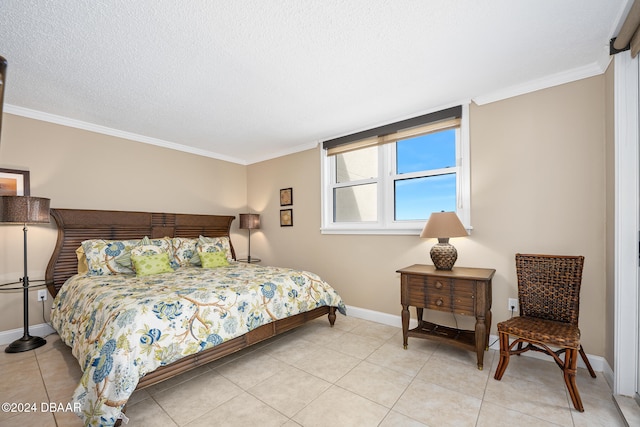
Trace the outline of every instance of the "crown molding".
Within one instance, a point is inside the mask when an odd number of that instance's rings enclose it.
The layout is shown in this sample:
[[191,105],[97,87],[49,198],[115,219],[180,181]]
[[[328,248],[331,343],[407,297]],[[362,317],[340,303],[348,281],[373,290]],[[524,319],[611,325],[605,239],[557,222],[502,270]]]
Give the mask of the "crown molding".
[[612,58],[605,51],[598,61],[588,65],[565,71],[521,84],[508,87],[495,92],[473,98],[473,102],[478,105],[482,105],[537,91],[548,88],[603,74],[606,70],[610,63]]
[[61,116],[17,106],[5,103],[4,112],[33,119],[98,133],[170,149],[197,155],[243,165],[249,164],[244,159],[240,159],[184,145],[150,137],[94,124]]
[[264,156],[260,156],[252,158],[247,160],[245,164],[249,165],[281,157],[316,148],[319,144],[318,140],[313,142],[307,143],[294,146],[287,149],[270,153]]

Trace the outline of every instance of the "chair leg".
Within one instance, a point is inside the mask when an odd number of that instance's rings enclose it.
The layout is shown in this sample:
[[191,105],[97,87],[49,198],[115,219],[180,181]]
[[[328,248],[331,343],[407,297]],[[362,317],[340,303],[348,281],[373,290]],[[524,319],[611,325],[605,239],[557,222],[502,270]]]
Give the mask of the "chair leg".
[[583,345],[580,345],[579,352],[592,378],[596,378],[596,374],[593,369],[586,355],[582,346]]
[[509,349],[509,334],[501,332],[499,332],[500,350],[500,360],[493,378],[500,381],[509,363],[510,352]]
[[578,356],[578,349],[574,348],[572,349],[567,349],[565,355],[565,361],[563,370],[565,383],[571,398],[573,404],[576,410],[580,412],[584,412],[584,408],[581,399],[576,383],[577,360]]
[[518,353],[515,355],[519,356],[521,355],[521,351],[523,347],[523,341],[519,341],[517,345],[517,349]]

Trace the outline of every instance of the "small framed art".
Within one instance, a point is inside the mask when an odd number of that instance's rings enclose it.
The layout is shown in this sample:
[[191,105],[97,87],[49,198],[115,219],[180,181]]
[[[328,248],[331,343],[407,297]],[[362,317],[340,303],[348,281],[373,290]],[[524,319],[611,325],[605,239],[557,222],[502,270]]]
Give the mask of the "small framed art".
[[29,171],[0,168],[0,196],[30,196],[30,190]]
[[288,226],[293,226],[292,209],[283,209],[285,210],[280,210],[280,225],[281,227]]
[[292,188],[286,188],[280,190],[280,205],[283,206],[288,206],[293,205],[292,190]]

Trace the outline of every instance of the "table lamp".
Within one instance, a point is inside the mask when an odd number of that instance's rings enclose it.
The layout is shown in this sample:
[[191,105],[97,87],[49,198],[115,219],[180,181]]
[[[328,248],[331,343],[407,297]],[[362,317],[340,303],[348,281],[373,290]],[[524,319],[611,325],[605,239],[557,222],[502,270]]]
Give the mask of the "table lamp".
[[457,258],[457,252],[454,246],[448,243],[450,237],[461,237],[469,235],[455,212],[435,212],[431,214],[420,235],[421,238],[438,238],[438,243],[431,248],[430,255],[434,265],[439,270],[451,270]]
[[247,262],[251,263],[250,241],[251,231],[253,229],[260,229],[260,215],[253,213],[246,213],[244,214],[239,214],[240,219],[239,228],[242,229],[248,229],[249,236],[248,237],[248,253]]

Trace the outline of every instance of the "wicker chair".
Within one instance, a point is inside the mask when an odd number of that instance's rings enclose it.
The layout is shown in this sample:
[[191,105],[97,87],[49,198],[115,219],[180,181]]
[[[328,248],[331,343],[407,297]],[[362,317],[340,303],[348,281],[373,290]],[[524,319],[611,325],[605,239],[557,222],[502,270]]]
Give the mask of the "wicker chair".
[[[584,256],[565,256],[516,254],[516,266],[520,315],[497,324],[500,344],[500,359],[494,378],[499,381],[505,372],[511,355],[517,355],[530,350],[539,351],[551,355],[563,372],[565,382],[574,406],[580,413],[584,410],[575,379],[578,354],[581,356],[591,376],[595,378],[595,374],[580,343],[580,331],[578,327],[579,307],[579,298]],[[510,336],[516,339],[509,344]],[[564,362],[559,356],[564,353]],[[553,351],[551,347],[560,349]],[[524,343],[528,344],[523,348]]]

